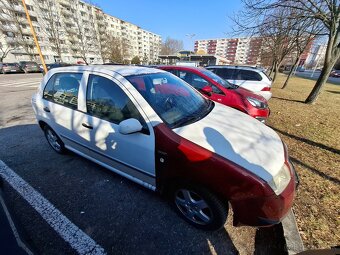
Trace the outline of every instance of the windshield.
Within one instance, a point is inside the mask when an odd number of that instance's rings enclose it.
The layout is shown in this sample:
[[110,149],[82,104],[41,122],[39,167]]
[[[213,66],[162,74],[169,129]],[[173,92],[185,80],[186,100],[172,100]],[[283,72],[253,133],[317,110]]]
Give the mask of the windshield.
[[190,86],[177,77],[169,73],[155,73],[149,74],[127,76],[126,78],[139,92],[146,100],[163,121],[171,128],[177,128],[194,122],[206,116],[212,109],[214,105],[210,100],[206,99]]
[[238,86],[230,83],[227,81],[223,79],[214,73],[208,70],[201,70],[202,73],[210,78],[224,87],[228,89],[233,89],[238,88]]

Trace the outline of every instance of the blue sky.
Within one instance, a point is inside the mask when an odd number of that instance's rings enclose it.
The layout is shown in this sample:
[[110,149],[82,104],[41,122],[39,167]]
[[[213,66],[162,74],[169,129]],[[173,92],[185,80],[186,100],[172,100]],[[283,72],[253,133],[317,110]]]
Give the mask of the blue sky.
[[[161,35],[163,40],[168,36],[175,39],[183,40],[185,49],[193,49],[193,40],[198,39],[230,37],[232,30],[232,23],[228,16],[231,16],[242,7],[241,0],[179,0],[117,0],[113,1],[107,0],[92,0],[92,2],[98,5],[102,8],[104,12],[137,25],[145,29],[155,33]],[[190,41],[186,34],[196,34],[194,38]]]

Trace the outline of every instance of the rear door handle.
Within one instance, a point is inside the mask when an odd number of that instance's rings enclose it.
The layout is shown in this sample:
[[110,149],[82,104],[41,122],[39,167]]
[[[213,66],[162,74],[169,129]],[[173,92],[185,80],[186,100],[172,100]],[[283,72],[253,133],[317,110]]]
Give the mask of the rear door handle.
[[50,112],[50,109],[48,107],[44,107],[43,110],[46,112]]
[[82,123],[82,126],[89,129],[93,129],[93,126],[90,125],[86,123]]

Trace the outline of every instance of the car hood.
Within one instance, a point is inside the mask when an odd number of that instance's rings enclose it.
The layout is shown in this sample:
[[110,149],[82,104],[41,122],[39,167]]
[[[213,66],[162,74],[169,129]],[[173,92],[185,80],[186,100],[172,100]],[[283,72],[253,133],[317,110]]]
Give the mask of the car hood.
[[196,122],[173,130],[178,135],[219,155],[239,165],[258,176],[267,182],[271,182],[273,178],[279,171],[285,162],[284,149],[283,144],[279,136],[270,128],[253,118],[232,108],[216,103],[214,109],[204,118]]
[[236,89],[233,90],[240,95],[240,96],[244,98],[249,97],[251,97],[267,103],[267,101],[264,97],[253,92],[247,89],[240,87],[239,87]]

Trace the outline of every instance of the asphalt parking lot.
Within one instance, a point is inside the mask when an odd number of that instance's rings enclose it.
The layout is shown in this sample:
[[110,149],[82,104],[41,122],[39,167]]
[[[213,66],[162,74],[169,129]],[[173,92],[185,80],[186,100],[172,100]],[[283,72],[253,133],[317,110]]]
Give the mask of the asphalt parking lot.
[[[240,227],[236,228],[232,226],[232,216],[230,216],[224,229],[216,232],[207,232],[195,229],[183,221],[165,200],[157,194],[142,187],[89,161],[71,153],[60,155],[54,152],[46,142],[42,132],[35,121],[30,102],[31,97],[42,78],[42,74],[14,74],[12,75],[0,75],[0,158],[3,162],[55,208],[69,221],[66,226],[76,226],[79,231],[92,240],[108,254],[149,254],[153,253],[172,254],[284,254],[282,235],[280,227],[259,229],[248,227]],[[55,230],[60,218],[55,219],[54,223],[49,222],[17,191],[7,181],[3,181],[2,188],[5,199],[11,212],[21,226],[26,240],[37,254],[81,254],[70,243],[69,236],[63,236]]]

